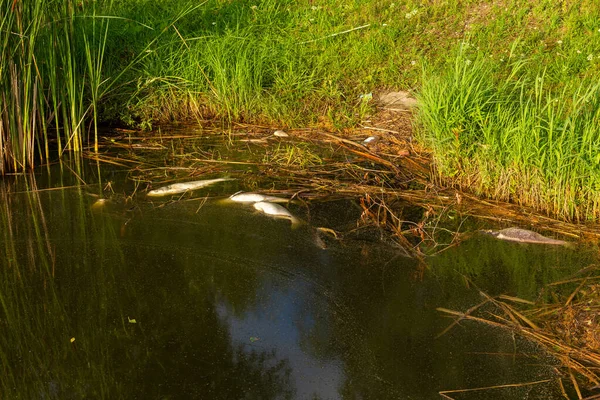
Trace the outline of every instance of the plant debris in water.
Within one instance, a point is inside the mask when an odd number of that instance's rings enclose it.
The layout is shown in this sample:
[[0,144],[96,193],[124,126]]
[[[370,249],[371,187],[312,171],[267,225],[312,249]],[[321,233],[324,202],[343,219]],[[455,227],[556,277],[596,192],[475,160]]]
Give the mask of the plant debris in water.
[[578,301],[574,303],[571,302],[554,315],[555,320],[550,320],[548,324],[552,327],[557,335],[568,344],[573,347],[582,348],[596,353],[600,353],[600,284],[594,283],[581,288],[579,291]]
[[[161,137],[124,131],[122,137],[114,137],[103,147],[104,153],[87,153],[88,157],[115,164],[134,166],[129,176],[138,186],[139,191],[186,180],[235,175],[244,190],[314,201],[328,200],[334,197],[364,198],[362,225],[369,221],[387,233],[394,243],[402,243],[408,254],[433,254],[470,237],[468,232],[445,232],[437,222],[450,210],[461,220],[469,216],[500,222],[504,225],[554,232],[573,239],[600,237],[600,231],[597,227],[561,222],[523,207],[496,201],[479,199],[451,188],[435,188],[430,182],[427,160],[420,148],[415,148],[411,141],[411,129],[402,120],[395,133],[381,134],[375,148],[365,146],[362,142],[375,128],[348,130],[343,137],[321,129],[305,129],[289,131],[293,139],[273,137],[271,127],[243,124],[232,125],[225,133],[221,127],[203,127],[201,131],[175,130]],[[426,222],[416,219],[402,217],[402,207],[407,204],[422,208]],[[398,223],[405,220],[404,226],[399,230]],[[391,117],[382,122],[391,123]]]
[[[470,320],[509,330],[530,340],[541,346],[558,360],[562,365],[559,383],[566,398],[569,398],[564,389],[568,382],[581,400],[584,393],[600,388],[600,266],[587,267],[587,276],[583,278],[576,278],[554,283],[545,288],[545,298],[551,298],[551,302],[534,302],[509,296],[500,296],[494,299],[482,292],[483,302],[463,312],[437,308],[442,312],[452,315],[457,319],[441,335],[447,332],[462,320]],[[565,291],[568,286],[577,285],[573,291]],[[596,395],[590,395],[589,399],[599,397]]]

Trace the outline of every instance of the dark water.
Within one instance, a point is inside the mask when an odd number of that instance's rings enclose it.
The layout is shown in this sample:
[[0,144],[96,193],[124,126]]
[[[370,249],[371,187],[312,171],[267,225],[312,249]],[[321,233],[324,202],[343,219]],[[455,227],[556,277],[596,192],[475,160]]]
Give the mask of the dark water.
[[[440,399],[439,391],[549,380],[542,384],[451,394],[455,399],[544,399],[561,398],[553,368],[557,363],[533,345],[496,328],[465,322],[439,338],[435,337],[453,321],[436,310],[437,306],[463,311],[482,300],[474,286],[492,295],[503,293],[535,300],[542,286],[588,265],[593,255],[577,250],[500,242],[478,235],[456,247],[426,260],[426,267],[373,235],[358,235],[339,241],[325,235],[326,250],[315,237],[317,226],[339,229],[357,220],[362,212],[353,198],[288,207],[308,224],[292,230],[289,221],[272,219],[257,213],[249,206],[218,201],[244,187],[236,180],[196,192],[197,199],[151,201],[140,192],[128,198],[135,188],[124,169],[84,164],[77,179],[71,169],[57,165],[31,176],[9,177],[0,182],[1,269],[0,298],[0,350],[2,398],[55,399]],[[99,196],[111,199],[95,206]],[[54,187],[67,187],[59,190],[39,190]]]

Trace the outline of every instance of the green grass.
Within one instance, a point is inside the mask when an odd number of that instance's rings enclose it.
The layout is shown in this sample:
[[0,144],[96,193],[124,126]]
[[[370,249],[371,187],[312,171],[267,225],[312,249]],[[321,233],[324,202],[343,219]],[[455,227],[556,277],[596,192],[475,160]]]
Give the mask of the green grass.
[[600,85],[595,81],[567,82],[558,90],[548,83],[546,70],[534,67],[532,61],[522,58],[510,62],[505,76],[501,80],[484,57],[476,54],[474,60],[460,53],[455,60],[455,67],[440,77],[428,72],[421,91],[420,121],[423,127],[420,137],[432,151],[439,175],[443,180],[491,197],[536,207],[560,218],[581,220],[600,216],[600,154],[598,150],[600,143]]
[[54,2],[47,0],[18,1],[0,0],[0,40],[3,44],[0,62],[0,102],[3,110],[0,135],[1,172],[30,168],[38,159],[78,149],[95,140],[98,126],[109,122],[149,128],[158,123],[215,117],[229,121],[258,122],[283,127],[319,124],[336,129],[354,125],[372,110],[359,96],[384,88],[419,91],[423,106],[419,117],[421,140],[432,149],[438,171],[445,182],[471,188],[486,195],[532,205],[562,218],[581,219],[598,217],[595,142],[595,80],[600,72],[600,20],[594,1],[572,2],[509,0],[501,3],[488,1],[404,1],[264,0],[260,1],[222,0],[188,3],[175,0],[78,1]]
[[[586,16],[584,3],[582,10],[572,8],[555,17],[561,21],[554,26],[551,17],[547,32],[513,41],[511,46],[498,54],[482,40],[483,36],[474,35],[464,40],[443,68],[425,68],[420,93],[421,106],[418,115],[420,126],[419,137],[432,152],[437,171],[442,181],[486,196],[534,207],[553,216],[568,220],[584,221],[600,217],[600,154],[598,150],[600,143],[600,86],[597,81],[600,40],[600,19]],[[532,8],[532,15],[541,9]]]

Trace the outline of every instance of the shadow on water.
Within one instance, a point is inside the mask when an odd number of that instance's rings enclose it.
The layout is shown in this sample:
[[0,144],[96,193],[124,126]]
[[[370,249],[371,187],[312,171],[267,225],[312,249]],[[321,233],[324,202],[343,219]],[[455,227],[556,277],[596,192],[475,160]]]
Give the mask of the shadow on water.
[[[435,338],[450,322],[436,311],[436,307],[463,309],[479,301],[472,284],[492,294],[504,293],[534,300],[541,287],[591,263],[585,252],[500,242],[478,236],[428,260],[425,271],[417,261],[398,255],[398,250],[372,239],[356,238],[342,241],[330,240],[325,251],[314,242],[314,226],[307,224],[292,231],[289,221],[266,218],[248,206],[201,199],[171,203],[114,195],[108,201],[97,203],[108,181],[124,181],[128,171],[84,165],[78,177],[58,166],[35,177],[20,176],[0,182],[2,245],[0,296],[0,354],[3,372],[0,376],[0,389],[7,397],[52,399],[107,398],[323,399],[346,398],[381,399],[432,399],[443,389],[478,387],[551,379],[548,383],[487,393],[469,392],[458,398],[560,398],[552,368],[557,363],[530,344],[499,330],[466,323],[440,338]],[[360,209],[352,199],[307,206],[289,205],[299,216],[326,226],[341,226],[360,218]],[[225,197],[241,188],[230,182],[202,193]],[[69,189],[81,179],[89,184]],[[44,191],[37,188],[66,187],[61,190]]]

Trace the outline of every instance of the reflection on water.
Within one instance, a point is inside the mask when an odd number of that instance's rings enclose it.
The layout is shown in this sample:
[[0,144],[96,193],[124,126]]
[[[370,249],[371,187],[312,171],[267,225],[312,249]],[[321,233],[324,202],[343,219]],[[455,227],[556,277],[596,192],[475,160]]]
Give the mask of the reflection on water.
[[[483,392],[466,392],[454,398],[548,399],[561,397],[551,366],[556,364],[531,345],[498,330],[466,322],[440,338],[435,338],[450,322],[435,307],[466,309],[480,300],[472,284],[492,294],[504,293],[534,300],[540,287],[588,264],[585,252],[499,242],[487,237],[477,237],[428,260],[427,270],[376,240],[328,240],[327,250],[315,243],[315,227],[309,224],[291,230],[290,221],[270,219],[247,205],[213,201],[151,202],[142,195],[130,199],[117,195],[98,205],[106,180],[126,182],[125,173],[107,168],[83,170],[82,176],[91,185],[47,191],[39,188],[76,185],[78,181],[70,172],[56,168],[35,179],[21,176],[0,182],[1,209],[0,214],[1,233],[0,334],[1,389],[7,398],[48,399],[114,398],[283,399],[426,399],[437,398],[440,390],[481,387],[550,379],[549,383]],[[302,218],[333,229],[351,222],[361,214],[351,199],[308,206],[290,204],[291,210]],[[201,193],[224,197],[241,189],[239,182],[228,182]]]

